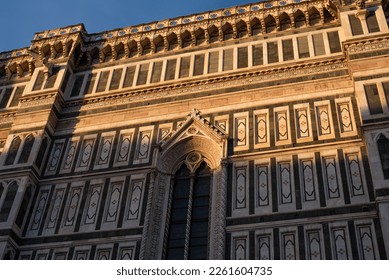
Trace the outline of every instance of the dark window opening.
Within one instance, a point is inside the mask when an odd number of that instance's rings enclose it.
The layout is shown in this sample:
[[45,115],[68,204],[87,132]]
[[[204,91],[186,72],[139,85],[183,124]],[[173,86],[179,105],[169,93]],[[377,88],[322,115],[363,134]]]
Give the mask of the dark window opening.
[[[166,249],[166,259],[182,259],[199,260],[208,258],[208,229],[210,193],[211,177],[210,169],[204,161],[196,171],[195,175],[191,176],[190,171],[184,163],[176,173],[174,179],[174,185],[169,228],[169,232]],[[190,204],[192,206],[189,214]]]

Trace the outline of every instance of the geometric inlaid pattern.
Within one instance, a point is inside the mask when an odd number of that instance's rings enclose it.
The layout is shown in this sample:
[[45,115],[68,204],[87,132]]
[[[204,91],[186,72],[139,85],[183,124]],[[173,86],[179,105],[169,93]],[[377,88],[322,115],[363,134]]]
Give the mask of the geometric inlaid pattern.
[[238,260],[245,260],[246,258],[246,252],[247,248],[246,243],[246,238],[235,238],[234,241],[234,251],[235,259]]
[[65,152],[63,167],[61,167],[65,170],[70,170],[72,166],[73,161],[77,147],[78,143],[78,140],[69,140],[66,153]]
[[76,220],[78,207],[81,199],[82,191],[82,187],[72,187],[71,192],[69,197],[69,201],[70,201],[68,206],[67,213],[66,213],[64,226],[73,226]]
[[268,142],[267,125],[268,127],[267,120],[268,114],[259,114],[255,116],[256,132],[256,144],[268,143],[266,142]]
[[148,154],[150,149],[152,131],[151,130],[149,131],[143,131],[139,132],[139,139],[140,139],[139,143],[137,159],[144,159],[148,158]]
[[326,176],[325,180],[326,184],[327,198],[330,199],[334,198],[338,198],[340,197],[340,193],[338,183],[338,178],[336,164],[336,158],[334,157],[327,157],[323,159],[324,163],[324,169]]
[[333,247],[334,255],[334,259],[339,260],[347,260],[348,258],[348,252],[347,248],[346,241],[345,229],[343,228],[332,229],[333,240],[334,242]]
[[265,235],[261,236],[258,236],[258,240],[259,250],[258,258],[261,260],[268,260],[272,259],[271,256],[271,246],[272,248],[271,240],[271,236],[269,235]]
[[308,116],[309,113],[308,108],[300,108],[296,110],[296,114],[297,122],[296,120],[297,126],[297,134],[298,138],[302,138],[309,137],[310,135]]
[[276,121],[276,137],[277,141],[289,140],[288,129],[288,116],[287,111],[281,111],[275,113]]
[[99,210],[100,199],[102,191],[103,186],[101,185],[91,185],[90,188],[89,201],[87,210],[85,218],[85,224],[94,224],[96,220],[97,214],[98,208]]
[[64,188],[60,189],[56,189],[54,194],[53,201],[52,209],[51,209],[47,225],[48,230],[49,229],[54,228],[57,222],[57,220],[59,215],[60,207],[61,207],[64,196],[65,190]]
[[128,213],[127,216],[127,220],[134,220],[138,219],[139,215],[140,205],[142,197],[143,189],[143,184],[144,184],[143,180],[137,180],[132,182],[132,186],[130,190],[130,194],[128,203],[129,203]]
[[319,135],[329,135],[332,133],[331,128],[330,118],[329,107],[328,105],[322,105],[324,106],[320,106],[316,107],[317,120],[318,120]]
[[129,154],[131,145],[132,137],[132,133],[128,134],[123,134],[120,136],[120,140],[118,144],[118,150],[117,155],[116,162],[127,162],[129,158]]
[[104,164],[108,164],[112,145],[114,138],[114,136],[106,136],[101,138],[99,153],[98,157],[98,161],[97,164],[100,165]]
[[246,141],[246,128],[247,130],[246,123],[246,118],[244,117],[240,117],[242,118],[236,118],[236,138],[235,138],[237,142],[236,143],[237,146],[244,146],[247,144]]
[[257,168],[257,206],[268,206],[269,204],[269,195],[268,172],[268,168],[270,168],[266,165],[259,165],[255,168]]
[[235,204],[235,208],[237,209],[241,209],[246,208],[246,167],[237,167],[235,170],[235,181],[236,179],[235,185],[236,189],[235,190],[236,195]]
[[43,218],[44,211],[48,197],[49,193],[49,190],[44,190],[46,191],[42,191],[38,200],[37,206],[34,217],[32,222],[31,229],[32,230],[37,230],[41,222],[42,216]]
[[295,233],[284,233],[286,234],[282,234],[282,241],[283,255],[283,259],[286,260],[295,260],[296,258],[296,248],[295,237]]
[[373,243],[373,239],[372,235],[371,226],[369,225],[358,226],[359,244],[361,255],[361,259],[368,260],[374,260],[376,259],[374,246]]
[[86,139],[88,140],[84,140],[82,148],[80,155],[81,157],[79,163],[79,167],[88,167],[91,159],[93,150],[94,142],[96,140],[92,139]]
[[349,181],[349,183],[351,187],[351,195],[353,196],[357,196],[364,195],[364,191],[360,167],[360,163],[358,158],[358,154],[357,153],[355,154],[346,154],[346,160],[348,167],[347,169],[349,173],[348,175]]
[[339,115],[339,119],[341,124],[340,129],[342,133],[345,132],[349,132],[353,131],[352,117],[351,116],[350,110],[350,106],[349,102],[345,103],[341,103],[337,104],[338,108]]
[[279,181],[280,199],[280,203],[283,204],[288,204],[293,202],[292,197],[292,188],[290,164],[291,163],[285,162],[281,163],[279,163]]
[[107,209],[105,221],[108,222],[113,222],[117,220],[121,196],[122,192],[123,182],[113,182],[110,187],[109,193],[108,204],[108,209]]
[[319,260],[323,259],[321,249],[321,241],[320,234],[319,230],[313,230],[307,232],[307,246],[308,250],[307,255],[307,259],[314,260]]
[[315,186],[314,173],[313,168],[314,168],[312,159],[304,159],[300,161],[300,163],[303,187],[303,197],[304,201],[315,201],[316,199]]
[[122,248],[120,252],[120,260],[132,260],[134,256],[134,252],[135,248],[134,247],[130,247],[128,248]]
[[52,152],[51,159],[47,167],[47,172],[55,172],[57,168],[60,158],[64,144],[63,142],[61,143],[55,143],[53,147]]

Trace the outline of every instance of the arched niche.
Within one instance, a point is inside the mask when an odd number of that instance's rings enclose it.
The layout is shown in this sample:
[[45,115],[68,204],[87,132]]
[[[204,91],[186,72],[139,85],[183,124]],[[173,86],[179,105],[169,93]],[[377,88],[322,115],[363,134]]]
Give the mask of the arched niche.
[[159,150],[155,151],[157,158],[155,165],[155,171],[151,174],[144,229],[141,247],[140,259],[160,259],[165,257],[166,247],[169,228],[169,221],[171,212],[172,194],[174,183],[174,176],[179,169],[185,164],[194,175],[197,169],[201,164],[206,163],[210,170],[212,178],[210,188],[210,220],[208,229],[209,233],[207,247],[208,245],[208,259],[224,259],[225,255],[225,222],[227,182],[227,165],[225,160],[226,152],[227,138],[225,134],[217,129],[196,113],[192,113],[192,115],[188,117],[186,122],[164,142],[160,144]]

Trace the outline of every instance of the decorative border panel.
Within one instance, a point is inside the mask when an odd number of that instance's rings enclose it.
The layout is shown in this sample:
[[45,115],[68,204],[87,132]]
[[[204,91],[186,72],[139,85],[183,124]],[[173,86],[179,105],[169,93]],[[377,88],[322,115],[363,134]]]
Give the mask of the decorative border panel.
[[312,124],[311,120],[310,107],[308,103],[304,104],[302,104],[294,105],[295,122],[296,128],[296,141],[299,143],[305,142],[314,140],[313,139],[312,130]]
[[89,169],[94,151],[95,141],[96,143],[97,134],[93,134],[95,135],[89,135],[84,137],[81,146],[80,153],[79,153],[77,165],[75,169],[76,172],[89,170]]
[[59,139],[61,140],[56,140],[53,145],[50,156],[49,161],[47,165],[45,176],[53,175],[56,173],[60,160],[63,149],[65,145],[65,139]]
[[335,99],[335,101],[337,113],[339,124],[339,129],[341,137],[345,137],[357,135],[358,131],[357,133],[353,108],[350,97],[345,97],[347,98],[343,98]]
[[154,126],[149,126],[147,127],[141,127],[139,130],[135,155],[134,164],[148,163],[149,161],[150,156],[151,152],[151,145],[153,140],[153,136]]
[[81,137],[72,137],[68,141],[64,156],[62,160],[62,162],[61,169],[59,173],[61,174],[63,173],[67,173],[71,172],[77,149],[80,138]]
[[248,162],[241,162],[239,163],[235,163],[233,169],[233,215],[236,216],[244,215],[248,214],[248,206],[249,198],[248,200],[249,192],[249,187],[248,166]]
[[120,132],[119,139],[117,144],[115,158],[113,166],[115,167],[118,166],[124,166],[129,164],[130,157],[132,146],[134,135],[134,129],[127,129],[125,130],[121,130]]
[[234,151],[248,150],[249,146],[249,127],[248,116],[248,112],[242,112],[244,113],[240,113],[234,114]]
[[259,148],[270,147],[270,134],[269,115],[269,111],[268,109],[264,109],[262,110],[258,110],[254,111],[253,123],[254,131],[254,148]]
[[102,133],[100,140],[97,156],[96,157],[94,169],[97,169],[108,168],[109,166],[112,150],[115,138],[116,132],[109,132],[105,133]]
[[262,161],[258,160],[253,164],[255,164],[254,171],[254,184],[255,188],[254,192],[255,196],[255,214],[269,213],[273,212],[272,211],[272,195],[271,176],[271,172],[270,163],[267,161]]
[[320,102],[316,102],[314,103],[315,109],[317,128],[318,134],[318,139],[321,140],[326,139],[335,138],[334,126],[333,124],[332,113],[330,103],[330,101],[322,101]]
[[275,129],[274,127],[276,145],[280,145],[291,144],[291,135],[290,120],[289,107],[287,106],[283,106],[285,107],[280,107],[274,108],[274,123]]

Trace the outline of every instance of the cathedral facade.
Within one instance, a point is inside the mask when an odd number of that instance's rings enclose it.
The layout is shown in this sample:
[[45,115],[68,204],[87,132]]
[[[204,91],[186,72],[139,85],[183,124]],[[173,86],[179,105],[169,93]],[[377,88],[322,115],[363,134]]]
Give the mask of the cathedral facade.
[[255,3],[92,34],[88,34],[82,24],[36,33],[29,47],[0,54],[0,259],[40,260],[61,259],[387,259],[389,254],[389,10],[387,1],[317,0],[285,0]]

